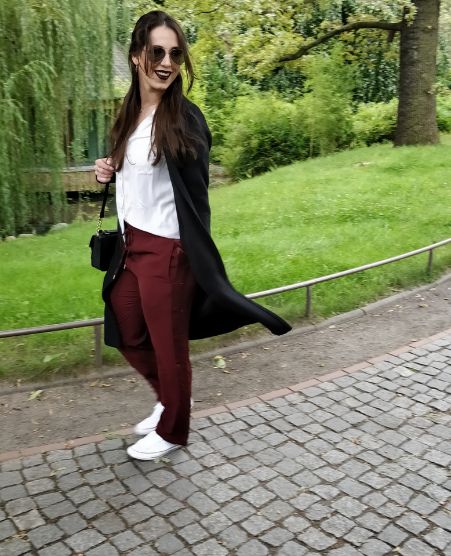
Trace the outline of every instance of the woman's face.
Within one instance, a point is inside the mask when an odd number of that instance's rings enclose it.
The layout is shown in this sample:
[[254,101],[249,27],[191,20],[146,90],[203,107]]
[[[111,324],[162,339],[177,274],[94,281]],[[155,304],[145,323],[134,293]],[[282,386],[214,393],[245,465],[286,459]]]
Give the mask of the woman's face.
[[139,57],[132,57],[133,63],[139,65],[138,69],[140,85],[145,87],[151,93],[158,93],[163,94],[164,92],[176,78],[180,71],[180,65],[174,62],[170,55],[172,53],[172,57],[177,59],[177,55],[180,55],[180,47],[177,35],[171,28],[164,26],[160,26],[153,29],[150,33],[151,48],[157,53],[164,49],[164,56],[161,60],[149,65],[147,75],[145,71],[146,63],[145,49],[142,51]]

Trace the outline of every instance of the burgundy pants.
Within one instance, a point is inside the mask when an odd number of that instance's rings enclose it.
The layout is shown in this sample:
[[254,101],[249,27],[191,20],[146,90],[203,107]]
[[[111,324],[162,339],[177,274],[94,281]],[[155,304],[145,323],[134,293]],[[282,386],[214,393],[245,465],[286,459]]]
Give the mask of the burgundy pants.
[[180,241],[151,234],[137,229],[127,224],[125,232],[126,253],[125,266],[111,292],[111,303],[120,331],[123,345],[120,351],[131,365],[151,384],[164,409],[156,431],[164,439],[175,444],[186,445],[189,431],[191,388],[191,367],[189,359],[188,328],[195,281]]

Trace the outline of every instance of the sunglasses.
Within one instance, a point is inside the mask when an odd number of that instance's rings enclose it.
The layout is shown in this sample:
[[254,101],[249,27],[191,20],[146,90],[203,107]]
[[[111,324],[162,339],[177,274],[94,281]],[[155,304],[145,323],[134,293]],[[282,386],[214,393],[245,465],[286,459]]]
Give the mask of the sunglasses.
[[[165,57],[167,52],[163,47],[159,46],[152,46],[149,50],[150,59],[152,63],[160,63]],[[168,53],[171,61],[177,65],[182,65],[184,61],[184,54],[182,49],[178,48],[172,48]]]

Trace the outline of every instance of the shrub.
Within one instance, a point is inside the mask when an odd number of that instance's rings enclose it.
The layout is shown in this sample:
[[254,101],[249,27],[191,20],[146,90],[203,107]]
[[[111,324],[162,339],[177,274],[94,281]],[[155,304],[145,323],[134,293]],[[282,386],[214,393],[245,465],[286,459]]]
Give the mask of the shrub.
[[437,122],[439,130],[443,132],[451,132],[451,94],[445,94],[437,96]]
[[299,117],[297,113],[297,106],[281,100],[275,93],[258,94],[237,98],[234,104],[224,130],[224,143],[221,149],[221,161],[226,170],[234,179],[238,179],[259,174],[279,166],[288,164],[308,155],[308,140],[302,127],[297,124]]
[[354,134],[354,141],[355,145],[368,145],[375,143],[392,140],[396,126],[397,107],[398,99],[393,99],[387,102],[359,104],[357,109],[352,118],[352,123]]

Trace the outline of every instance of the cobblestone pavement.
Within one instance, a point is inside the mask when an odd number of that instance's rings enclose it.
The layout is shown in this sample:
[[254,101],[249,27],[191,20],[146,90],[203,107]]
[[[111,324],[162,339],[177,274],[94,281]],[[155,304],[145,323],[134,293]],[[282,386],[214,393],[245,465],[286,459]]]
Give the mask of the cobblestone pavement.
[[400,554],[406,556],[451,555],[451,424],[451,330],[420,347],[398,350],[359,370],[353,369],[301,385],[252,400],[193,419],[189,446],[170,455],[168,459],[159,463],[129,461],[124,448],[133,438],[115,438],[2,462],[0,476],[0,555],[16,556],[21,554],[107,556],[121,555],[148,556],[163,554],[207,556],[312,555],[324,554],[338,556]]

